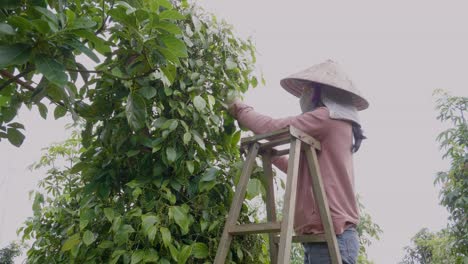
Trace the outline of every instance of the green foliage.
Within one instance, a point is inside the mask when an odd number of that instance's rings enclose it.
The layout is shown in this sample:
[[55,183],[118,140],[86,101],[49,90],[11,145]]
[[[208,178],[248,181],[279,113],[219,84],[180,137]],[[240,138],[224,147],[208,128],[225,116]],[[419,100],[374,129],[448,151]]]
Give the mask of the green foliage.
[[359,195],[357,199],[359,205],[360,213],[360,221],[357,227],[357,231],[358,233],[360,246],[358,258],[357,263],[362,264],[372,264],[374,261],[369,260],[367,254],[367,248],[372,244],[372,240],[379,240],[380,236],[383,232],[379,225],[373,222],[372,218],[371,218],[370,214],[365,211],[365,207],[360,201]]
[[21,252],[24,246],[19,243],[15,242],[11,242],[7,247],[0,249],[0,263],[5,264],[13,264],[15,258],[21,255]]
[[468,124],[465,117],[467,113],[468,105],[468,98],[452,96],[445,92],[438,90],[435,92],[440,96],[437,100],[437,108],[439,111],[438,119],[442,122],[449,122],[450,127],[438,135],[437,140],[444,151],[443,158],[448,158],[450,161],[450,167],[449,171],[443,172],[439,172],[435,181],[441,188],[440,194],[441,204],[445,206],[450,214],[449,219],[449,231],[454,240],[450,243],[454,253],[465,256],[465,261],[468,261],[468,223],[467,219],[468,203]]
[[405,247],[405,256],[401,264],[447,264],[464,263],[462,257],[454,254],[451,248],[451,244],[454,242],[452,237],[449,233],[447,229],[442,230],[438,232],[430,232],[427,228],[423,228],[411,239],[412,245]]
[[[34,214],[22,229],[24,239],[35,239],[28,253],[28,263],[202,263],[212,261],[233,194],[239,159],[238,143],[239,135],[232,118],[225,112],[223,101],[229,91],[244,92],[257,81],[253,75],[254,49],[250,42],[238,39],[230,26],[184,1],[152,0],[105,1],[76,0],[64,1],[39,0],[2,3],[0,21],[14,28],[14,36],[7,26],[2,28],[9,36],[0,35],[1,74],[5,77],[0,84],[0,137],[9,138],[7,133],[10,128],[18,130],[13,120],[19,107],[36,105],[44,118],[48,112],[45,102],[55,103],[54,117],[59,118],[68,113],[84,124],[79,137],[52,147],[35,167],[48,167],[47,177],[40,184],[46,193],[36,193],[33,206]],[[264,258],[264,242],[261,235],[235,239],[228,257],[232,263],[262,263]],[[96,63],[94,67],[80,62],[84,55]],[[249,219],[248,208],[243,206],[241,220]],[[68,160],[62,167],[57,160],[61,155]],[[21,145],[16,134],[11,143]],[[31,79],[37,73],[38,79]]]

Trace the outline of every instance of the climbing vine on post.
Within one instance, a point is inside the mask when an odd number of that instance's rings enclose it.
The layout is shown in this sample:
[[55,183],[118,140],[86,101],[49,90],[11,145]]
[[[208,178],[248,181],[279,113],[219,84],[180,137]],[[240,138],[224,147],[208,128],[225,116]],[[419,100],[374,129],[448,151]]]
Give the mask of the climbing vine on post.
[[[185,1],[152,0],[104,1],[76,0],[23,0],[19,1],[2,1],[0,8],[0,137],[19,147],[24,139],[24,125],[14,120],[21,106],[38,109],[41,116],[46,117],[51,109],[55,118],[61,118],[68,113],[76,120],[84,123],[81,133],[81,150],[79,159],[71,168],[63,168],[63,175],[69,175],[74,181],[48,198],[38,192],[34,202],[34,216],[28,220],[22,231],[25,239],[34,238],[33,246],[28,252],[28,262],[33,263],[203,263],[212,261],[233,193],[233,187],[239,155],[237,145],[241,134],[224,110],[223,101],[228,92],[244,92],[258,82],[252,71],[256,53],[252,44],[236,37],[230,26]],[[264,243],[260,235],[237,239],[228,258],[237,263],[259,263],[265,259]],[[242,217],[248,217],[247,208],[243,207]]]

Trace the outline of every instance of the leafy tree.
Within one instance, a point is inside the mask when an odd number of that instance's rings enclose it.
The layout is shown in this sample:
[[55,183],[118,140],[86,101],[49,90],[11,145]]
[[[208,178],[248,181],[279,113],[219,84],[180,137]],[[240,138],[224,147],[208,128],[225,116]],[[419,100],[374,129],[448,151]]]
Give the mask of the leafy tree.
[[448,210],[449,214],[449,224],[448,229],[451,235],[454,239],[452,246],[455,253],[465,256],[466,261],[468,261],[468,220],[467,222],[468,209],[468,124],[465,117],[468,107],[468,97],[462,97],[452,96],[445,92],[438,90],[435,92],[440,96],[437,100],[437,108],[439,111],[438,119],[442,122],[449,122],[452,126],[438,135],[437,139],[440,143],[440,147],[445,150],[443,157],[450,159],[450,169],[445,172],[439,172],[435,181],[441,188],[440,194],[441,202]]
[[365,206],[361,203],[358,194],[357,198],[360,210],[360,221],[357,227],[357,230],[359,238],[360,246],[358,258],[357,263],[360,264],[373,264],[374,262],[369,259],[367,255],[367,248],[371,245],[373,240],[379,240],[382,233],[383,232],[379,225],[373,222],[372,218],[369,213],[365,210]]
[[11,242],[7,247],[0,249],[0,263],[3,264],[13,264],[15,258],[21,255],[21,251],[23,246],[20,244],[15,242]]
[[[251,86],[256,87],[257,79],[253,73],[255,50],[251,43],[237,38],[230,26],[185,1],[151,0],[103,1],[79,0],[23,0],[19,1],[1,1],[0,6],[0,73],[3,77],[0,86],[0,136],[18,147],[22,144],[24,126],[14,121],[18,110],[23,105],[31,108],[35,105],[44,118],[48,112],[47,101],[54,105],[54,117],[59,118],[69,113],[74,119],[83,123],[80,152],[69,152],[74,154],[62,168],[54,162],[64,148],[57,145],[39,166],[51,166],[42,185],[46,193],[36,193],[33,206],[34,216],[28,220],[22,232],[25,239],[35,239],[28,253],[28,263],[141,263],[146,262],[171,263],[198,263],[212,260],[232,197],[239,159],[238,143],[240,136],[232,118],[224,112],[223,100],[229,92],[244,92]],[[229,255],[230,261],[240,263],[262,263],[265,257],[262,236],[249,236],[235,240]],[[242,211],[242,219],[250,217],[245,205]]]
[[442,264],[463,263],[461,258],[453,254],[451,247],[451,243],[453,243],[453,237],[449,233],[447,229],[444,229],[438,232],[430,232],[427,228],[423,228],[411,239],[412,245],[405,247],[405,256],[401,264]]
[[468,169],[468,125],[465,118],[468,104],[468,98],[462,97],[452,96],[442,90],[437,90],[433,93],[438,96],[436,103],[436,108],[439,112],[437,119],[443,122],[450,122],[450,127],[438,135],[437,140],[440,144],[441,149],[445,150],[443,158],[450,158],[450,169],[446,172],[438,172],[435,183],[441,186],[440,194],[441,204],[445,206],[449,212],[449,223],[448,227],[438,232],[431,232],[426,228],[419,231],[411,240],[413,245],[405,247],[406,254],[402,262],[406,264],[417,263],[466,263],[468,260],[468,225],[466,216],[468,207]]

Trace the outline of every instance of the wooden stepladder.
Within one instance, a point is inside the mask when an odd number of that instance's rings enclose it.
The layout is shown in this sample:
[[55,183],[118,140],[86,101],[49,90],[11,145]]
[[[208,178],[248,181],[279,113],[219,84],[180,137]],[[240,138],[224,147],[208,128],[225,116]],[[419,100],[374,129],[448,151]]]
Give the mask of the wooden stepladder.
[[[272,264],[290,264],[291,243],[313,242],[318,243],[325,242],[328,247],[332,264],[342,264],[341,257],[334,230],[327,199],[320,173],[316,151],[321,149],[319,142],[305,133],[292,126],[270,133],[262,134],[242,139],[240,148],[247,148],[248,150],[242,171],[224,228],[215,259],[214,264],[224,264],[234,235],[269,233],[270,260]],[[299,167],[299,163],[302,152],[307,156],[308,167],[312,180],[313,193],[318,206],[325,234],[293,236],[293,227]],[[261,155],[262,157],[266,186],[266,197],[267,223],[251,224],[237,224],[247,187],[255,162],[257,155]],[[271,158],[275,156],[280,156],[289,154],[286,184],[282,216],[282,220],[277,222]],[[289,149],[277,150],[273,147],[290,144]]]

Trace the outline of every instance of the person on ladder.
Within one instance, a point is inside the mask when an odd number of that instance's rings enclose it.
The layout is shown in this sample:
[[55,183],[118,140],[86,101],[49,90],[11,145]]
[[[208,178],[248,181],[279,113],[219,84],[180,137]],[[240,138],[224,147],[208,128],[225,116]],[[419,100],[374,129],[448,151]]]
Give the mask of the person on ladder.
[[[277,119],[257,113],[251,106],[241,102],[238,98],[230,98],[227,103],[229,112],[236,118],[240,125],[249,129],[258,134],[271,132],[291,125],[305,132],[320,141],[322,148],[318,155],[318,161],[327,196],[333,223],[343,263],[349,264],[356,263],[359,250],[359,242],[356,227],[359,222],[359,210],[355,195],[353,165],[353,153],[359,150],[362,140],[366,138],[363,134],[359,120],[358,111],[368,108],[369,103],[355,87],[336,62],[329,60],[280,80],[281,86],[287,91],[300,99],[301,115]],[[319,211],[315,202],[311,186],[311,179],[308,171],[305,154],[300,160],[294,220],[294,229],[297,234],[320,234],[325,232],[320,220]],[[304,243],[304,264],[330,263],[329,253],[326,244],[318,243]],[[278,157],[273,160],[273,164],[285,173],[287,171],[288,161],[287,157]]]

